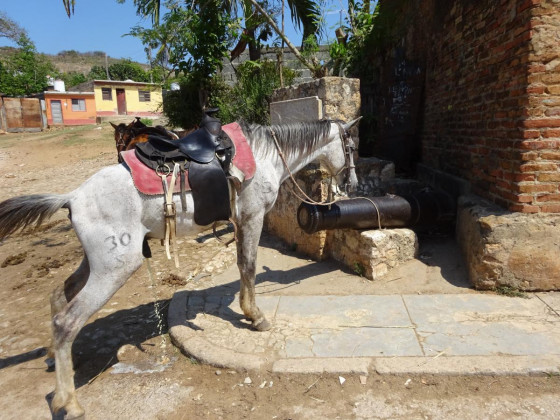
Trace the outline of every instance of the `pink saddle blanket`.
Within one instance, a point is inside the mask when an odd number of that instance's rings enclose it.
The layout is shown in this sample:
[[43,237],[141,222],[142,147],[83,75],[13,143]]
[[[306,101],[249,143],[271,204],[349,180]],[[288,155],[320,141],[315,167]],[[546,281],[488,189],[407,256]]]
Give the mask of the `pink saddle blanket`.
[[[155,171],[145,165],[138,159],[134,150],[120,152],[122,157],[129,169],[135,186],[141,193],[148,195],[160,195],[164,193],[161,177],[157,175]],[[232,165],[236,167],[244,176],[244,180],[248,180],[253,177],[256,169],[256,165],[252,151],[238,123],[232,123],[221,127],[228,134],[235,146],[235,154],[232,160]],[[180,192],[180,178],[178,175],[174,187],[174,192]],[[185,176],[185,190],[191,190],[188,181],[188,176]],[[170,183],[171,173],[167,178],[167,182]]]

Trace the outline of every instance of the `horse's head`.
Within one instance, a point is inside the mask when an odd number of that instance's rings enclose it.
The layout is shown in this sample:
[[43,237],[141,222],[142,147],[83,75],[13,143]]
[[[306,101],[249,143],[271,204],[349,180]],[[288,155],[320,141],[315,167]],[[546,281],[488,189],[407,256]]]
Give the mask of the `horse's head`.
[[[130,141],[131,137],[133,136],[130,128],[131,124],[127,125],[123,123],[116,125],[114,123],[110,122],[115,131],[114,130],[114,135],[117,152],[118,154],[122,151],[126,150],[127,146]],[[120,155],[117,156],[120,163],[122,161]]]
[[348,123],[344,123],[336,121],[332,121],[329,136],[329,143],[322,154],[319,158],[321,163],[331,175],[335,176],[338,184],[355,191],[358,184],[358,180],[356,175],[354,161],[354,152],[356,147],[349,131],[362,118],[360,117]]

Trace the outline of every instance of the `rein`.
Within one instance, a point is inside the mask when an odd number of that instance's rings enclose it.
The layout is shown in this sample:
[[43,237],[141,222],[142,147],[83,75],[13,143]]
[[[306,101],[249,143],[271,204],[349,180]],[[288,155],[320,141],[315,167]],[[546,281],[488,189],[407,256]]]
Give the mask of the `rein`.
[[[298,195],[293,189],[291,191],[294,196],[306,204],[317,205],[330,205],[340,200],[334,200],[322,202],[318,202],[309,197],[302,189],[296,181],[293,174],[288,165],[284,155],[281,149],[274,131],[270,126],[269,129],[280,157],[292,181],[302,196]],[[343,170],[347,170],[346,185],[348,185],[348,180],[350,176],[350,171],[355,169],[351,155],[355,147],[353,140],[343,128],[341,124],[337,121],[332,121],[337,125],[345,159],[345,166],[340,169],[340,170],[334,177],[340,174]],[[331,174],[331,186],[333,177]]]
[[126,145],[124,141],[124,133],[119,133],[119,136],[117,141],[116,142],[116,146],[124,146]]

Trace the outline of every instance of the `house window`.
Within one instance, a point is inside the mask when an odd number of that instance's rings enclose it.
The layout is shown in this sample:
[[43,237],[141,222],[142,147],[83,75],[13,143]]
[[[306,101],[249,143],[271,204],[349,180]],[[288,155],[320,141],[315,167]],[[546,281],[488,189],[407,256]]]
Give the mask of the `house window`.
[[102,100],[112,100],[112,89],[110,88],[101,88],[102,94]]
[[139,101],[142,102],[150,102],[151,98],[150,93],[150,91],[145,91],[139,90]]
[[71,99],[72,103],[72,111],[86,111],[85,99]]

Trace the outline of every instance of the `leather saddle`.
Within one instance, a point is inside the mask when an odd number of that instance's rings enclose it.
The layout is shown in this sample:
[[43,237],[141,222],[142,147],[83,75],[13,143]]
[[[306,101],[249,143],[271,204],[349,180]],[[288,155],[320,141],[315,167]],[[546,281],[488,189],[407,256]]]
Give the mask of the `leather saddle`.
[[202,121],[199,129],[176,141],[170,140],[161,136],[150,136],[149,141],[153,147],[159,150],[174,154],[182,155],[196,162],[204,164],[211,162],[215,158],[215,153],[225,150],[228,146],[223,144],[225,138],[222,129],[220,120],[212,117],[206,113]]
[[229,188],[226,176],[234,153],[233,143],[229,137],[222,129],[220,120],[211,116],[217,109],[207,110],[199,129],[178,140],[172,140],[166,137],[157,135],[149,135],[147,143],[140,143],[136,145],[136,154],[139,160],[156,171],[160,176],[170,174],[175,164],[179,164],[180,172],[181,198],[183,211],[186,211],[185,187],[185,176],[188,176],[188,183],[192,192],[194,203],[194,220],[197,225],[205,226],[220,220],[228,220],[231,215]]

